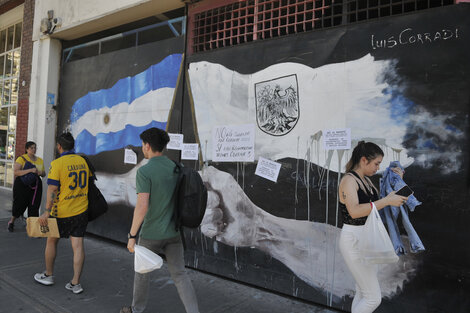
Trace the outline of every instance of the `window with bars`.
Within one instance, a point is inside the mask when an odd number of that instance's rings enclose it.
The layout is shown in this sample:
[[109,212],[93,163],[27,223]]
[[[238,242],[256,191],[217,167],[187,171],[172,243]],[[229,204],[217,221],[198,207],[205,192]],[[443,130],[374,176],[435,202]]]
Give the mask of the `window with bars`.
[[343,25],[390,16],[403,14],[420,10],[454,4],[454,0],[245,0],[204,11],[195,13],[191,17],[190,34],[191,52],[201,52],[248,42],[299,33],[313,30]]

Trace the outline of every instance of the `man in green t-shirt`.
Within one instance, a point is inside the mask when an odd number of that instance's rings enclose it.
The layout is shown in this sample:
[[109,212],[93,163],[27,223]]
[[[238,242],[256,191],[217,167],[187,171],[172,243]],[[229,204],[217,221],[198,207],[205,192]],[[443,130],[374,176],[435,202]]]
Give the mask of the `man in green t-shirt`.
[[[165,254],[171,276],[174,281],[187,313],[199,313],[196,295],[191,282],[185,270],[184,261],[183,246],[179,232],[175,230],[175,224],[172,219],[175,203],[173,195],[177,182],[178,174],[174,172],[175,164],[161,153],[170,139],[166,132],[157,128],[150,128],[139,135],[142,141],[142,149],[144,157],[149,160],[147,164],[138,169],[136,176],[136,184],[137,200],[131,228],[128,237],[128,250],[133,254],[136,241],[137,233],[140,227],[139,245],[147,248],[156,253],[161,253]],[[149,277],[150,273],[142,274],[135,272],[132,306],[122,308],[120,313],[139,313],[145,311],[148,295]]]

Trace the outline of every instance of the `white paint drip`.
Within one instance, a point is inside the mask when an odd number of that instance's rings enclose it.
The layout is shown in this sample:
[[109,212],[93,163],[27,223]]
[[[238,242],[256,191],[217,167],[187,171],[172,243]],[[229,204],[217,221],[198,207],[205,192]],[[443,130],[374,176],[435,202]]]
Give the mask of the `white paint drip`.
[[204,249],[205,251],[204,244],[204,242],[206,247],[208,246],[207,243],[207,239],[206,241],[207,237],[205,235],[204,237],[201,231],[200,235],[201,243],[201,252],[204,257],[205,254]]
[[216,240],[215,242],[214,240],[213,245],[214,254],[218,254],[219,250],[218,252],[218,244]]
[[237,252],[237,246],[234,246],[234,258],[235,263],[234,265],[237,272],[239,271],[238,259]]
[[297,206],[299,201],[298,200],[298,188],[299,170],[299,161],[300,157],[299,153],[300,137],[297,137],[297,150],[296,171],[295,190],[295,197],[294,210],[295,210],[294,214],[294,218],[297,219]]
[[198,260],[196,251],[194,251],[194,258],[193,267],[196,268],[197,268],[198,264]]
[[245,187],[245,167],[246,163],[244,162],[242,162],[242,188],[244,191]]
[[307,147],[308,145],[306,156],[304,162],[304,181],[306,186],[307,198],[307,220],[310,221],[310,172],[311,152],[311,148],[308,142],[307,143]]
[[[328,224],[329,208],[329,174],[332,156],[333,156],[334,150],[329,150],[328,153],[327,162],[325,165],[326,169],[327,167],[326,180],[326,212],[325,223]],[[328,247],[327,245],[325,253],[326,259],[326,264],[330,263],[328,262],[329,256]],[[332,295],[330,291],[327,290],[327,304],[329,299],[331,300]],[[324,269],[327,271],[325,275],[326,275],[327,279],[329,277],[329,273],[328,273],[329,268],[327,267]],[[321,185],[320,183],[319,190],[321,190]]]
[[[328,208],[329,202],[329,176],[331,161],[334,151],[335,150],[329,150],[328,153],[327,164],[325,164],[326,169],[327,167],[326,182],[326,218],[325,223],[328,223],[329,207]],[[321,190],[321,184],[319,189]]]

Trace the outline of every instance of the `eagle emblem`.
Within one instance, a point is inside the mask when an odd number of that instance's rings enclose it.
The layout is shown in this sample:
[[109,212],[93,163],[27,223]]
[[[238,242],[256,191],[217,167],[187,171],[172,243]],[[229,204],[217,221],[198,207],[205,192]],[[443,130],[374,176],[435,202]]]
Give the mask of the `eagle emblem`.
[[297,79],[296,74],[282,77],[267,81],[261,82],[255,84],[255,91],[257,123],[259,128],[264,132],[276,136],[281,136],[290,132],[295,126],[299,118],[299,104]]

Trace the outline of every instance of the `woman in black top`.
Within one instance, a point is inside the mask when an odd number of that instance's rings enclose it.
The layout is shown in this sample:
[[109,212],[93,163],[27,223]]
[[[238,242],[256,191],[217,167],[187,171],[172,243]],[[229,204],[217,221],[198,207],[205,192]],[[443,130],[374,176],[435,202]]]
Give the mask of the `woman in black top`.
[[[339,241],[339,247],[344,259],[356,282],[356,292],[353,300],[351,313],[368,313],[372,312],[380,305],[381,299],[381,293],[377,275],[377,265],[373,265],[362,262],[360,252],[357,247],[359,235],[368,216],[372,209],[372,201],[379,210],[389,205],[394,206],[398,206],[405,202],[408,198],[397,195],[392,192],[384,198],[379,199],[377,190],[368,177],[374,175],[378,170],[384,154],[380,147],[374,143],[361,141],[354,149],[351,158],[346,166],[346,174],[341,180],[339,189],[340,205],[343,217],[343,226]],[[403,175],[401,169],[395,168],[394,171],[401,176]]]

